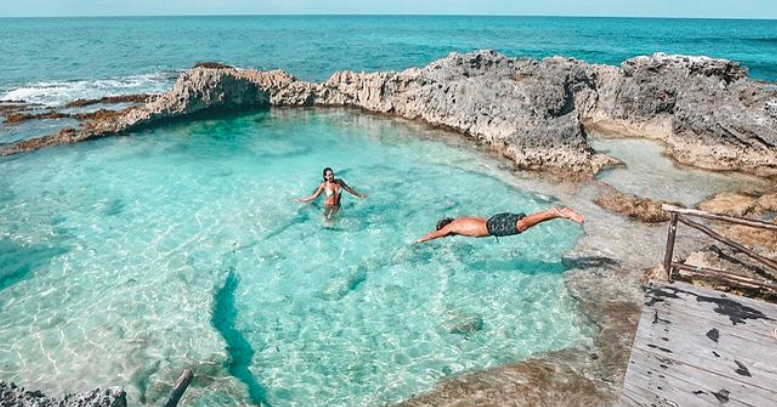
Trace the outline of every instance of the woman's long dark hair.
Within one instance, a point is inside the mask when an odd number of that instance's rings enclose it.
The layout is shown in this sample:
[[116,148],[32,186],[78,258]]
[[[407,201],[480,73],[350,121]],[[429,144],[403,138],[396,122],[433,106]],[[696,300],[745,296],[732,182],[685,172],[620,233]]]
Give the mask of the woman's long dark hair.
[[326,182],[326,172],[329,171],[333,173],[335,172],[329,167],[325,167],[322,173],[322,177]]

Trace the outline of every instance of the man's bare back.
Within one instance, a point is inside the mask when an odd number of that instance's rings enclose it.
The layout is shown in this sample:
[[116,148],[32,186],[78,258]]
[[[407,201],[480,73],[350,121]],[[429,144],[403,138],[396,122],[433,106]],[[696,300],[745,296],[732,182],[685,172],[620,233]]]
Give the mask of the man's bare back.
[[444,219],[439,222],[435,231],[429,233],[418,239],[415,243],[420,243],[440,238],[458,235],[479,238],[493,236],[506,236],[519,234],[540,223],[559,218],[568,219],[578,223],[584,223],[583,217],[572,209],[567,207],[560,209],[554,207],[547,210],[528,215],[521,213],[516,214],[504,213],[495,215],[490,218],[464,216],[454,219]]

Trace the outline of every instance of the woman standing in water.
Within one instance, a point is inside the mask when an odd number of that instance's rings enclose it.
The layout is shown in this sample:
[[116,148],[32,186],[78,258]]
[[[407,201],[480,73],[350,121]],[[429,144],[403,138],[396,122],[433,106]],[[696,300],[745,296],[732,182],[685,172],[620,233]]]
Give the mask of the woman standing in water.
[[304,203],[313,201],[319,197],[322,193],[325,195],[324,214],[327,219],[332,219],[330,218],[340,210],[341,188],[360,199],[368,198],[368,195],[359,193],[346,184],[342,179],[336,179],[333,170],[328,167],[323,170],[323,176],[324,182],[320,184],[314,193],[310,196],[303,198],[296,198],[295,201]]

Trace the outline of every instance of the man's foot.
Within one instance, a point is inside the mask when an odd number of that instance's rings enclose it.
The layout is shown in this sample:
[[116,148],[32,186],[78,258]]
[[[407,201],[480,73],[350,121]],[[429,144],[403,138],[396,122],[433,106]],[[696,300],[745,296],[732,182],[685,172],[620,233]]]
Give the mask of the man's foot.
[[554,210],[559,216],[581,224],[585,222],[583,216],[576,212],[572,209],[568,207],[564,207],[563,209],[559,209],[554,207]]

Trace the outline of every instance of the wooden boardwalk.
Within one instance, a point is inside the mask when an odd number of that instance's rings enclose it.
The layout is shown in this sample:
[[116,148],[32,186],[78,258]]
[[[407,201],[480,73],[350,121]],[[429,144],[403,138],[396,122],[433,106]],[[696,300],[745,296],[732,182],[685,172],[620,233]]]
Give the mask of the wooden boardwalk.
[[728,406],[777,407],[777,339],[773,336],[777,325],[777,305],[699,288],[679,282],[672,284],[651,282],[647,295],[632,351],[623,389],[618,406]]

